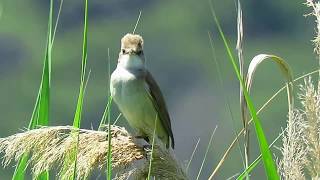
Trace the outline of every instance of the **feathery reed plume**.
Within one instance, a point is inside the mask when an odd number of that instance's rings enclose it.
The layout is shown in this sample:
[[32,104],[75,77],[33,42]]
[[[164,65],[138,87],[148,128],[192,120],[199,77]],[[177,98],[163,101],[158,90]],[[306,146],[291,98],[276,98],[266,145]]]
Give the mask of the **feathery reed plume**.
[[279,163],[279,170],[284,180],[285,179],[306,179],[306,174],[302,171],[306,168],[307,176],[313,179],[320,179],[320,89],[315,87],[310,77],[305,79],[304,84],[300,86],[300,91],[299,98],[302,105],[302,109],[296,110],[294,112],[289,119],[287,123],[287,128],[283,136],[283,147],[281,148],[281,152],[283,157]]
[[[311,7],[312,8],[312,12],[308,14],[304,15],[307,16],[314,16],[315,18],[316,27],[315,30],[315,34],[316,34],[313,40],[312,41],[314,45],[314,51],[318,56],[318,68],[320,68],[320,3],[319,1],[311,0],[306,0],[306,2],[304,3],[307,7]],[[319,77],[318,77],[320,80],[320,73],[319,71]]]
[[[300,85],[301,93],[298,95],[302,105],[302,109],[295,111],[290,119],[290,113],[286,131],[283,137],[283,147],[281,150],[283,157],[279,163],[279,171],[284,179],[307,179],[302,170],[306,169],[309,176],[313,179],[320,179],[320,84],[318,80],[318,87],[316,88],[313,83],[310,76],[304,80],[304,85]],[[318,56],[319,66],[320,68],[320,2],[313,0],[306,0],[305,4],[312,8],[312,12],[305,16],[313,16],[317,19],[315,21],[316,23],[315,36],[312,41],[314,44],[314,50]]]
[[316,21],[316,25],[315,34],[316,34],[313,40],[312,40],[315,46],[314,50],[320,58],[320,2],[318,1],[315,2],[314,0],[306,0],[305,4],[309,7],[313,8],[312,9],[312,12],[308,14],[304,15],[307,16],[314,16],[316,18],[315,23]]
[[[70,126],[55,126],[53,127],[44,127],[15,134],[5,138],[0,138],[0,152],[4,153],[3,162],[3,166],[8,166],[13,159],[16,163],[24,153],[29,153],[31,157],[28,163],[31,167],[32,175],[36,177],[45,170],[55,169],[59,172],[57,176],[60,179],[67,179],[73,175],[74,162],[68,164],[68,167],[64,167],[64,161],[70,157],[77,143],[77,139],[71,133],[75,131],[79,131],[79,140],[77,158],[77,164],[76,169],[77,179],[85,179],[89,177],[91,172],[96,168],[101,169],[106,166],[106,156],[108,149],[108,130],[106,127],[104,131],[98,131],[82,129],[77,129]],[[111,128],[112,164],[112,168],[118,172],[115,179],[126,179],[129,177],[133,179],[142,179],[148,172],[150,154],[150,150],[145,148],[148,144],[144,140],[136,139],[127,132],[124,128],[112,125]],[[160,140],[156,139],[156,144],[154,150],[152,175],[158,178],[169,179],[187,179],[186,174],[174,156],[173,152],[167,150]]]
[[279,162],[278,165],[279,172],[283,180],[288,180],[295,179],[300,180],[305,178],[303,170],[305,165],[307,161],[306,154],[306,148],[304,145],[304,121],[303,116],[298,109],[290,112],[289,119],[287,123],[287,127],[284,131],[282,138],[283,147],[280,149],[283,157]]
[[311,177],[318,179],[320,178],[320,121],[320,90],[318,87],[318,91],[314,86],[310,76],[308,79],[305,79],[305,84],[299,88],[304,93],[299,95],[302,104],[304,109],[302,110],[305,117],[306,129],[304,135],[305,143],[307,147],[307,156],[309,161],[306,165],[306,167],[309,172]]

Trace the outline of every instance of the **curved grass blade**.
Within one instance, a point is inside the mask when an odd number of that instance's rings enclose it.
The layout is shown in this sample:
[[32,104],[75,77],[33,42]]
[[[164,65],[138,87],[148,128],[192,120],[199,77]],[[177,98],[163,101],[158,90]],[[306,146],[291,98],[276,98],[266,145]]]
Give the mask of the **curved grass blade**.
[[[293,78],[292,73],[289,66],[284,59],[274,55],[262,54],[258,54],[260,55],[255,56],[250,63],[247,74],[246,81],[247,91],[250,93],[252,85],[255,72],[259,65],[263,62],[267,60],[271,60],[275,62],[278,66],[284,75],[287,81],[287,88],[288,102],[289,110],[290,112],[293,108]],[[244,175],[249,175],[249,172],[254,169],[254,168],[257,164],[256,159],[249,167],[249,164],[246,165],[246,169]],[[246,103],[243,103],[242,108],[243,112],[246,113],[248,112]],[[240,178],[243,179],[243,177]]]
[[[248,91],[246,89],[245,83],[241,77],[240,73],[228,44],[227,39],[226,39],[214,10],[211,1],[209,1],[212,14],[220,35],[223,41],[228,55],[238,79],[240,81],[248,107],[250,113],[253,119],[254,123],[260,150],[261,151],[264,163],[265,170],[268,178],[277,180],[279,177],[275,163],[272,158],[272,155],[268,147],[268,143],[258,116],[250,96],[249,95]],[[214,178],[210,176],[209,179],[210,179]]]
[[[45,57],[43,61],[44,62],[42,75],[41,82],[37,98],[28,128],[29,129],[34,129],[38,125],[48,125],[49,121],[50,90],[51,74],[51,52],[53,44],[52,35],[52,30],[53,4],[53,0],[50,0],[50,4],[48,24],[47,41],[46,46]],[[25,171],[27,167],[28,158],[28,154],[24,154],[17,164],[15,171],[12,178],[14,180],[19,180],[25,178]],[[43,172],[37,179],[49,179],[49,172]]]
[[287,64],[285,60],[279,57],[274,55],[264,54],[260,54],[256,56],[255,56],[250,63],[248,70],[246,81],[247,89],[250,94],[251,87],[253,82],[254,74],[259,65],[263,62],[267,60],[271,60],[276,63],[285,77],[287,81],[288,102],[289,106],[289,110],[291,110],[293,107],[293,98],[294,100],[293,93],[293,77],[292,72],[289,65]]
[[[218,164],[212,173],[210,177],[214,177],[215,175],[218,171],[229,154],[231,150],[234,146],[237,141],[244,131],[244,127],[243,129],[241,129],[237,136],[234,139],[227,149],[224,154],[220,160]],[[260,108],[257,112],[258,115],[263,109],[264,109],[283,91],[288,87],[286,85],[281,88],[268,99]],[[318,73],[320,72],[320,70],[315,70],[313,71],[305,74],[293,80],[293,82],[295,82],[313,74]],[[251,119],[248,123],[249,126],[253,121],[253,119]]]

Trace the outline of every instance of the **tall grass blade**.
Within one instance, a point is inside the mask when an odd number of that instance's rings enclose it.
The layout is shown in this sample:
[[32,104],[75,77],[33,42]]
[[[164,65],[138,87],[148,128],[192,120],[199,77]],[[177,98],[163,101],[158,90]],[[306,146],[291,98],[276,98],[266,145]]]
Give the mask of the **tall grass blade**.
[[109,110],[108,123],[108,149],[107,153],[108,151],[107,156],[107,180],[111,180],[112,176],[112,154],[111,139],[111,127],[110,116],[110,112]]
[[110,111],[110,107],[112,100],[112,96],[109,96],[110,99],[108,103],[109,107],[108,108],[108,149],[107,153],[108,151],[107,158],[107,180],[111,180],[112,178],[112,155],[111,138],[111,124]]
[[[246,171],[244,171],[238,176],[237,180],[241,180],[245,178],[245,176],[247,176],[259,163],[261,160],[262,156],[261,154],[244,170]],[[286,129],[282,131],[283,132],[279,134],[270,145],[269,148],[270,148],[275,144],[278,139],[280,139],[280,136],[281,138],[288,127]]]
[[28,154],[24,154],[17,164],[16,168],[13,175],[12,180],[21,180],[25,179],[25,171],[27,167],[28,158]]
[[[38,125],[48,125],[49,121],[50,98],[50,93],[51,71],[51,52],[53,43],[52,38],[52,32],[53,4],[53,0],[50,0],[50,4],[48,24],[47,41],[45,55],[43,62],[43,69],[40,87],[39,90],[36,101],[31,118],[28,129],[34,129]],[[17,180],[24,179],[25,175],[25,171],[27,167],[28,158],[28,154],[24,154],[17,164],[15,171],[12,178],[13,180]],[[36,179],[49,179],[49,172],[44,172]]]
[[[84,0],[84,24],[82,50],[81,72],[80,77],[80,85],[79,92],[76,109],[73,122],[73,127],[77,128],[79,129],[81,125],[82,113],[83,103],[85,88],[86,65],[87,63],[87,36],[88,28],[87,24],[88,12],[88,0]],[[75,148],[75,152],[73,157],[74,163],[74,168],[73,179],[77,178],[76,174],[77,164],[77,152],[79,140],[79,131],[74,131],[76,132],[72,132],[75,138],[77,138],[77,143]]]
[[207,155],[210,149],[214,135],[216,131],[217,127],[218,126],[216,126],[211,134],[211,136],[207,147],[206,150],[204,157],[199,170],[196,180],[198,180],[200,176],[204,165],[207,158]]
[[75,116],[74,114],[73,126],[77,128],[80,128],[81,122],[82,111],[84,95],[84,89],[86,72],[87,56],[87,16],[88,0],[84,0],[85,7],[84,12],[84,25],[82,51],[81,71],[80,80],[80,87],[79,92],[76,109]]
[[[275,163],[272,158],[272,155],[268,147],[268,143],[264,133],[263,129],[252,101],[247,90],[244,82],[242,78],[241,77],[240,73],[233,56],[226,38],[225,37],[219,22],[213,8],[212,3],[213,2],[209,1],[212,14],[220,35],[224,43],[228,55],[238,79],[241,83],[241,86],[243,90],[245,98],[246,99],[249,111],[253,119],[257,136],[261,153],[263,158],[265,170],[268,178],[271,179],[279,179],[279,177]],[[209,179],[210,179],[214,178],[210,176]]]
[[[109,47],[107,51],[108,61],[108,80],[110,83],[111,79],[111,64],[110,66],[111,62],[110,54],[110,50]],[[111,119],[109,118],[111,118],[110,111],[111,108],[109,108],[108,111],[108,121],[109,123]],[[108,97],[111,97],[111,92],[109,88],[107,89],[109,89],[108,92]],[[112,103],[112,98],[111,101],[110,103]],[[111,104],[110,105],[111,107]]]
[[[236,49],[238,53],[238,58],[240,75],[243,80],[246,73],[244,67],[243,47],[243,21],[242,10],[241,5],[239,0],[237,2],[237,13],[238,11],[237,20],[237,42]],[[241,115],[242,120],[245,131],[244,132],[244,150],[245,164],[245,168],[247,168],[249,164],[249,144],[250,140],[248,124],[249,119],[248,112],[246,107],[246,103],[241,85],[240,86],[240,92],[239,96]]]

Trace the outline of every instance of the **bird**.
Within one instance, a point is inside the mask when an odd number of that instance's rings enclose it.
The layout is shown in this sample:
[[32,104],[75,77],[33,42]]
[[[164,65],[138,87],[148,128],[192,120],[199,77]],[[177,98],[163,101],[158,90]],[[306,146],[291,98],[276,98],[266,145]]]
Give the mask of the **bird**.
[[119,54],[117,66],[111,75],[110,82],[110,91],[113,100],[129,124],[135,131],[137,133],[137,137],[141,137],[145,139],[150,143],[154,134],[159,138],[166,147],[174,149],[174,140],[169,113],[162,93],[158,84],[146,67],[145,57],[143,49],[144,41],[141,35],[128,33],[121,38],[121,49]]

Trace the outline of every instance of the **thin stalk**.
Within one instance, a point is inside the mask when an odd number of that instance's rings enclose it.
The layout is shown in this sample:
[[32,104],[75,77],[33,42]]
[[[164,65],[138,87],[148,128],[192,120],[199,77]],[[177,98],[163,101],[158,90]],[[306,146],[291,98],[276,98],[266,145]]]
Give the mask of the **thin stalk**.
[[139,15],[133,30],[132,34],[135,34],[135,32],[139,23],[141,17],[142,11],[139,11]]
[[198,180],[201,174],[203,167],[205,163],[205,161],[207,157],[207,155],[211,146],[212,141],[217,128],[217,126],[216,126],[213,131],[212,133],[207,147],[206,150],[203,160],[201,164],[200,169],[197,176],[196,180]]
[[156,115],[154,129],[152,140],[152,146],[150,159],[148,173],[147,180],[150,180],[151,176],[152,167],[153,155],[154,149],[155,139],[156,133],[157,123],[158,115]]
[[200,140],[200,138],[198,138],[198,140],[191,155],[189,160],[187,164],[186,171],[187,174],[189,169],[189,168],[193,159],[195,153],[199,144]]

